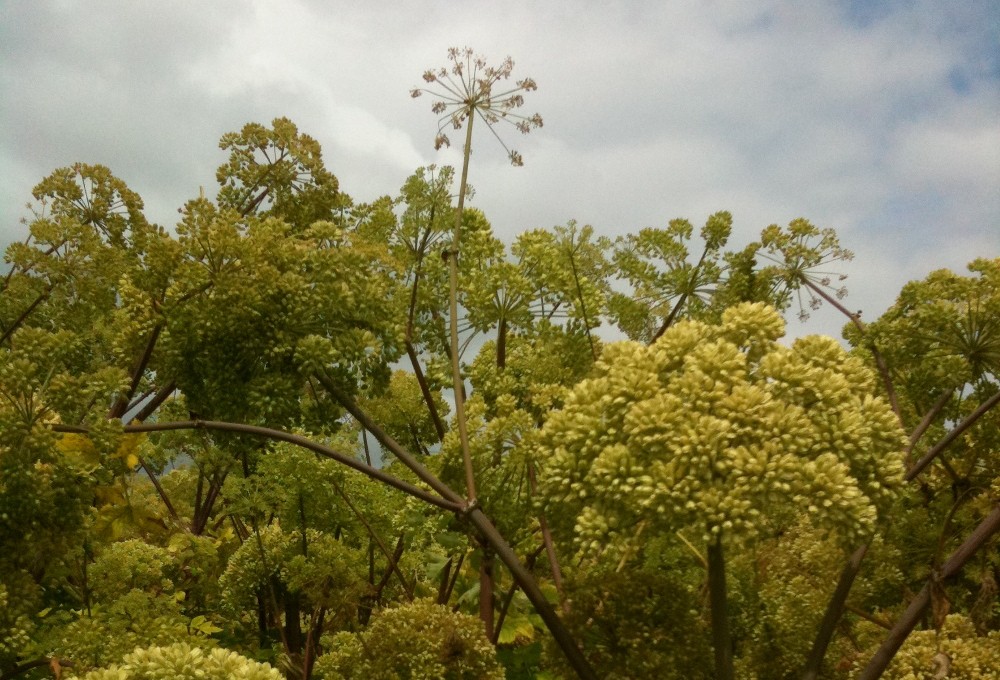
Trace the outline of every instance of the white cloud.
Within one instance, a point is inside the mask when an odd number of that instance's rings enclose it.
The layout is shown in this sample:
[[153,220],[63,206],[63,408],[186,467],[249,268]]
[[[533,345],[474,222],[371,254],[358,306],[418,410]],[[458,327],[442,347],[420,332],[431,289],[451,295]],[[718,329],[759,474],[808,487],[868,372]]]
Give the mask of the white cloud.
[[472,181],[479,191],[476,201],[503,235],[577,219],[607,233],[620,233],[685,215],[698,225],[714,210],[731,209],[738,225],[734,243],[753,239],[764,225],[803,216],[836,230],[859,257],[850,265],[853,297],[869,318],[886,306],[907,279],[925,275],[935,260],[955,267],[980,254],[1000,254],[1000,78],[988,8],[930,2],[880,4],[880,13],[862,15],[863,4],[724,0],[696,3],[626,2],[395,3],[328,3],[317,0],[137,3],[9,2],[0,21],[1,155],[5,175],[0,242],[13,237],[31,186],[55,167],[78,161],[106,163],[143,194],[154,218],[170,223],[183,200],[210,186],[222,155],[215,146],[221,133],[286,115],[323,144],[328,164],[358,201],[394,192],[418,164],[457,162],[457,151],[433,152],[434,120],[426,101],[407,97],[423,70],[443,63],[447,46],[469,44],[496,60],[512,54],[518,74],[534,76],[541,86],[525,106],[545,117],[545,127],[525,138],[506,130],[505,139],[525,155],[526,167],[512,170],[490,135],[477,134]]

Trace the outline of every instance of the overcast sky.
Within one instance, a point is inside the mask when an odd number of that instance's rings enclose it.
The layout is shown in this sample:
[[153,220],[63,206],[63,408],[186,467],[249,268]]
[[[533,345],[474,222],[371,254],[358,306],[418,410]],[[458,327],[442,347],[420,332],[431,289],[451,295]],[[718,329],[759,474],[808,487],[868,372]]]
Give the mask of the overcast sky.
[[[327,165],[357,202],[395,193],[417,166],[458,162],[456,152],[434,152],[435,119],[428,100],[408,97],[425,69],[445,65],[447,47],[469,45],[494,63],[512,55],[517,77],[533,76],[540,89],[528,96],[524,111],[543,115],[545,126],[524,138],[511,129],[505,137],[525,158],[524,168],[510,168],[501,147],[480,129],[470,179],[478,191],[474,201],[506,241],[521,230],[579,221],[611,236],[685,216],[699,226],[710,213],[726,208],[735,215],[734,246],[756,239],[761,227],[801,217],[837,230],[857,258],[847,266],[850,305],[872,320],[891,303],[902,284],[940,267],[959,269],[976,256],[1000,257],[1000,1],[735,0],[556,2],[339,2],[315,0],[110,1],[0,0],[0,246],[23,236],[22,217],[33,186],[53,169],[79,162],[105,164],[143,196],[150,219],[172,227],[178,207],[204,187],[213,193],[215,168],[224,161],[217,139],[247,122],[287,116],[322,144]],[[805,329],[838,335],[843,319],[827,309],[815,314]]]

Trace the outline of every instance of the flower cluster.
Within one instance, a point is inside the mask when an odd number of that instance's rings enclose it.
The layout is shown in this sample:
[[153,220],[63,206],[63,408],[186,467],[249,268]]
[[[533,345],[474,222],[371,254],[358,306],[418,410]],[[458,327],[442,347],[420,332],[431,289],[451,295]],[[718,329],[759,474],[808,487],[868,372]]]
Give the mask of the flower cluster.
[[436,70],[428,70],[422,75],[427,87],[411,89],[411,96],[415,98],[427,93],[435,97],[431,112],[439,115],[435,149],[450,146],[450,140],[444,131],[449,127],[460,130],[468,119],[477,116],[483,120],[504,147],[513,166],[523,165],[523,158],[517,151],[509,149],[492,127],[502,121],[509,123],[524,134],[544,125],[540,114],[526,115],[515,113],[524,103],[523,93],[537,89],[537,85],[531,77],[515,81],[514,87],[494,87],[510,79],[514,63],[509,56],[498,66],[489,66],[483,57],[475,55],[471,48],[450,48],[448,52],[449,65]]
[[504,677],[504,671],[496,657],[496,650],[486,637],[478,619],[432,602],[420,600],[383,611],[366,630],[356,634],[344,631],[324,640],[328,653],[316,660],[315,674],[325,680],[365,677],[376,678],[411,678],[415,679],[452,678],[459,680],[497,680]]
[[[843,282],[848,276],[830,271],[825,268],[838,261],[851,261],[854,256],[852,252],[842,247],[833,229],[821,229],[800,218],[790,222],[786,230],[776,225],[770,225],[761,233],[762,257],[775,263],[765,269],[775,276],[779,285],[784,287],[787,293],[794,291],[798,298],[799,319],[804,321],[810,318],[806,306],[815,311],[822,305],[822,298],[832,302],[834,296],[839,301],[847,296],[847,286],[834,287],[833,276],[837,277],[837,283]],[[808,302],[802,300],[803,291]]]
[[579,384],[545,426],[538,454],[543,466],[542,490],[548,516],[574,518],[571,530],[581,549],[599,551],[612,535],[631,536],[639,525],[651,523],[665,529],[704,532],[706,541],[724,534],[734,541],[768,534],[806,515],[813,525],[832,530],[851,541],[868,532],[902,480],[901,450],[905,440],[893,413],[882,400],[871,396],[875,382],[859,359],[851,357],[832,339],[815,336],[800,339],[790,348],[777,344],[785,325],[775,310],[760,303],[739,305],[726,311],[719,326],[689,320],[674,325],[651,347],[629,342],[607,346],[594,377]]
[[83,680],[156,680],[169,678],[173,680],[228,680],[234,678],[245,680],[280,680],[282,675],[268,664],[257,662],[225,649],[215,649],[207,652],[182,642],[173,645],[137,649],[125,657],[123,663],[106,669],[93,671],[83,676]]

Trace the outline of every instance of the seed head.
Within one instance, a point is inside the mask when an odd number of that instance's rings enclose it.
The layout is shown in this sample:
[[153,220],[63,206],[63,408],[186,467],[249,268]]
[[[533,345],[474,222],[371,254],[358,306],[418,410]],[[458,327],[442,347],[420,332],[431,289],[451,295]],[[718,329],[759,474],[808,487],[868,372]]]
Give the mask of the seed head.
[[483,57],[475,55],[471,48],[452,47],[448,51],[448,65],[439,69],[424,71],[423,78],[429,87],[415,88],[410,91],[411,97],[416,98],[427,92],[434,98],[431,109],[438,117],[438,131],[435,141],[435,149],[451,145],[444,131],[449,125],[454,129],[461,129],[470,117],[477,116],[484,121],[504,148],[512,164],[516,166],[523,165],[523,158],[518,152],[508,148],[494,128],[499,122],[507,122],[524,134],[543,125],[542,117],[538,113],[528,116],[516,112],[524,105],[523,93],[537,89],[537,84],[531,77],[516,81],[512,88],[497,84],[510,79],[514,64],[509,56],[497,66],[489,66]]

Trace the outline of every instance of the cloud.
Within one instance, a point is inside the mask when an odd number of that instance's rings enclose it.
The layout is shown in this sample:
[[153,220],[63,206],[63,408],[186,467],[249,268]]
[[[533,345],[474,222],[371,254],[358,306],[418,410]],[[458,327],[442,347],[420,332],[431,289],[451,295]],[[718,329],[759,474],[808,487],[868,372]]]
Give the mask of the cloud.
[[477,134],[471,180],[479,191],[475,200],[506,239],[522,229],[579,220],[612,235],[686,216],[697,224],[718,209],[731,209],[736,219],[735,243],[754,239],[764,225],[804,216],[837,230],[858,256],[852,265],[853,296],[873,319],[907,279],[925,275],[935,258],[957,267],[976,256],[1000,252],[1000,124],[1000,59],[997,55],[996,3],[880,2],[709,1],[702,3],[612,2],[407,3],[387,6],[307,0],[144,3],[8,2],[0,24],[1,166],[5,176],[0,243],[15,237],[31,186],[54,168],[77,161],[106,163],[145,197],[152,219],[171,224],[182,201],[214,185],[214,168],[224,161],[216,140],[247,122],[287,116],[323,144],[327,163],[357,201],[393,193],[419,164],[458,162],[458,151],[433,152],[435,124],[427,102],[407,97],[424,69],[443,64],[447,46],[470,44],[495,61],[511,54],[518,76],[531,75],[540,83],[525,109],[542,113],[546,126],[526,138],[506,129],[505,141],[525,155],[526,168],[510,169],[501,148],[481,128]]

